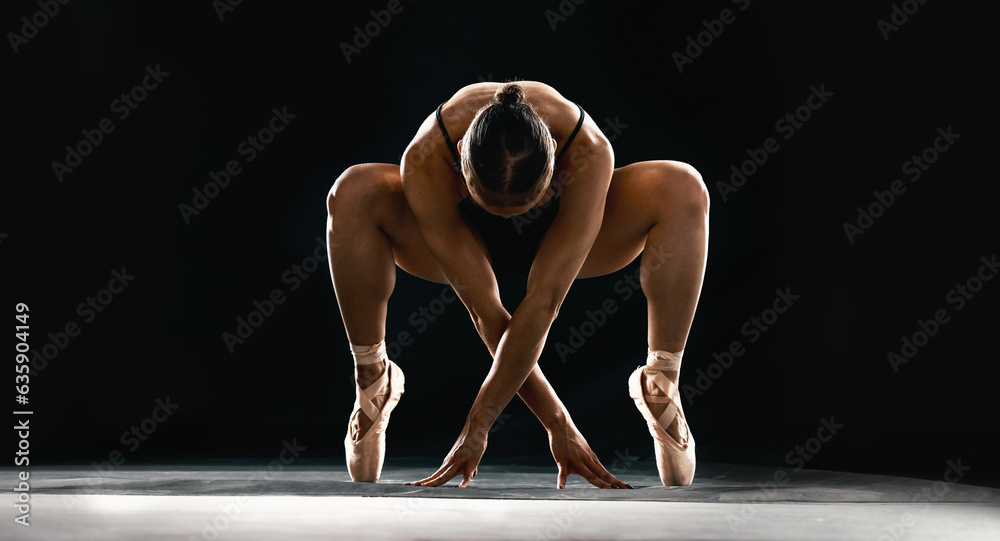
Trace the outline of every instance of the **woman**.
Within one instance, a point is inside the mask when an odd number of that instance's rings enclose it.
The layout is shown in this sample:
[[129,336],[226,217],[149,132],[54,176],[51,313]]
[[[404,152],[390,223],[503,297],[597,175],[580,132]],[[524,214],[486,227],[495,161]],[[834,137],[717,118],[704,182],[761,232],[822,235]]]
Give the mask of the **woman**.
[[[385,356],[385,317],[397,266],[418,277],[453,286],[494,359],[455,445],[435,474],[410,484],[436,487],[461,474],[461,487],[468,486],[486,449],[488,429],[516,392],[548,430],[551,450],[559,469],[557,486],[562,489],[569,474],[576,473],[601,488],[631,488],[605,470],[537,365],[547,333],[574,279],[605,275],[623,268],[641,253],[640,284],[648,300],[648,361],[629,378],[629,391],[653,435],[658,467],[663,485],[690,485],[695,469],[694,443],[684,417],[676,387],[682,354],[699,297],[707,254],[708,194],[698,172],[685,163],[650,160],[615,169],[611,144],[585,111],[543,83],[523,81],[515,84],[479,83],[461,89],[424,121],[403,155],[401,166],[382,164],[353,165],[338,178],[328,197],[328,245],[333,282],[355,361],[357,398],[344,445],[352,480],[377,482],[382,466],[387,419],[403,391],[403,373]],[[512,315],[501,304],[495,273],[527,272],[527,294]]]

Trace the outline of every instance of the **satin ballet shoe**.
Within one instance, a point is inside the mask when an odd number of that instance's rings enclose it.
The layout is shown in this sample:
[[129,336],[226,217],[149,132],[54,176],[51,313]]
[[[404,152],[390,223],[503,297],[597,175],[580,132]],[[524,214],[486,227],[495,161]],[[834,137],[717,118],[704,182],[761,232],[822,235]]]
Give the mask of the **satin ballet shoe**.
[[[675,385],[658,370],[677,370],[679,365],[675,368],[644,365],[639,367],[629,378],[629,393],[647,423],[649,431],[653,438],[657,466],[663,486],[689,486],[693,481],[696,463],[695,452],[695,442],[679,403],[679,391]],[[665,396],[648,396],[643,391],[643,374],[667,394]],[[649,403],[665,403],[669,405],[658,418],[653,416]],[[679,423],[679,440],[671,436],[666,430],[677,419]]]
[[[377,482],[380,476],[385,454],[385,433],[391,412],[397,405],[404,390],[405,377],[398,366],[386,358],[386,369],[376,381],[363,390],[356,382],[356,399],[349,423],[349,430],[344,442],[348,470],[353,482]],[[360,415],[364,415],[373,420],[373,424],[363,436],[358,438]],[[380,410],[373,402],[374,397],[386,395],[386,400]]]

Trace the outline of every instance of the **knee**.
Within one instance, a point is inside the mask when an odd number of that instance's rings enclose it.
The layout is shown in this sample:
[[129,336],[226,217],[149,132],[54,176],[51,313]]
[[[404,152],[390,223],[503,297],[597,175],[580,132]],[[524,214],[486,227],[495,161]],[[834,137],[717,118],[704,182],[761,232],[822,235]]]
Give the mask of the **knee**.
[[669,202],[674,212],[682,212],[702,216],[708,214],[710,203],[709,193],[701,174],[691,165],[683,162],[671,161],[657,162],[659,178],[666,179],[659,184],[665,193],[661,193],[665,200]]
[[349,167],[337,178],[327,196],[327,212],[332,225],[334,220],[350,219],[362,209],[371,206],[376,199],[383,175],[379,168],[370,164],[362,164]]
[[336,180],[328,193],[327,200],[327,210],[330,217],[340,214],[358,200],[364,197],[368,176],[364,165],[354,165],[347,168]]

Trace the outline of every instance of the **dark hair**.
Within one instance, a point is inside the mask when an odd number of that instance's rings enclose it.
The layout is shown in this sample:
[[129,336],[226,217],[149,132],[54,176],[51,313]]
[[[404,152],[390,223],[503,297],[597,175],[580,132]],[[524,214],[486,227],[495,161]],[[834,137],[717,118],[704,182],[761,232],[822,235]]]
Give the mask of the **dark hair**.
[[461,158],[462,172],[475,196],[491,205],[502,207],[519,206],[537,199],[547,189],[553,173],[555,149],[549,129],[529,104],[525,103],[526,93],[523,87],[509,82],[498,89],[492,101],[477,113],[463,138],[463,152]]

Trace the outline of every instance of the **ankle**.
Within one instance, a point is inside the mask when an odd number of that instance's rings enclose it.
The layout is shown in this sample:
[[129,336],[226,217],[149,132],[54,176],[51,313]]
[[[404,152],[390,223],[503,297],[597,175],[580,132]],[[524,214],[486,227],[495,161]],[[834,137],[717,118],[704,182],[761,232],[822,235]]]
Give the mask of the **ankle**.
[[658,370],[662,375],[675,384],[678,382],[680,372],[676,370]]
[[672,352],[657,350],[652,350],[650,347],[647,351],[647,356],[646,365],[647,369],[653,369],[658,371],[673,383],[677,383],[683,355],[683,349],[677,352]]
[[384,340],[372,345],[350,345],[355,364],[355,373],[358,384],[365,388],[383,374],[386,368],[386,356]]
[[384,360],[373,364],[357,365],[355,366],[356,372],[356,380],[361,387],[365,388],[374,382],[383,374],[386,369],[386,364]]

